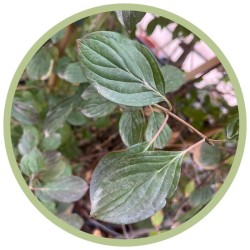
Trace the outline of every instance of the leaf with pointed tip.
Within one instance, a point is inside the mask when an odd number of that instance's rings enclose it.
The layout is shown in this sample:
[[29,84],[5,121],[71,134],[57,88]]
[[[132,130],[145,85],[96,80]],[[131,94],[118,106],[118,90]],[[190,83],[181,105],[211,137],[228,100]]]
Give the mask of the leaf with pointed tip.
[[97,90],[105,98],[115,103],[130,106],[143,106],[157,103],[164,100],[165,90],[165,85],[164,80],[157,62],[154,56],[146,47],[135,41],[132,41],[120,34],[113,32],[98,31],[90,34],[78,40],[77,39],[79,60],[83,71],[87,79]]
[[128,147],[141,142],[143,141],[144,131],[145,125],[144,120],[142,116],[141,111],[136,111],[132,112],[123,112],[119,122],[119,132],[122,140],[124,144]]
[[226,135],[227,139],[231,140],[233,139],[237,139],[239,135],[239,116],[240,115],[236,114],[230,118],[226,126]]
[[20,168],[23,173],[28,176],[29,176],[33,173],[37,173],[41,171],[44,167],[44,158],[40,150],[35,147],[33,150],[23,156],[20,162]]
[[38,145],[40,138],[39,132],[35,127],[31,126],[26,126],[23,128],[23,132],[22,136],[19,141],[18,145],[18,149],[21,155],[24,155],[29,153]]
[[48,78],[52,69],[53,60],[49,52],[46,48],[43,47],[35,54],[27,66],[26,70],[27,74],[30,78],[34,80],[38,80],[39,79],[44,80]]
[[79,214],[74,213],[72,214],[61,214],[57,215],[58,217],[59,218],[66,222],[67,223],[71,226],[78,229],[81,229],[82,225],[83,227],[84,222],[83,218],[78,215]]
[[136,29],[136,24],[140,22],[145,15],[146,14],[145,12],[133,11],[127,11],[121,10],[123,11],[116,11],[116,14],[119,21],[128,31],[132,31]]
[[64,123],[73,109],[74,103],[74,97],[70,97],[65,99],[64,99],[56,104],[52,109],[48,112],[44,122],[44,131],[46,136],[48,136],[52,134],[58,130],[59,128],[63,127]]
[[104,117],[112,113],[117,106],[115,103],[111,102],[99,94],[98,93],[94,87],[90,86],[86,88],[81,97],[82,97],[82,101],[80,102],[81,108],[81,112],[86,116],[90,118]]
[[178,175],[183,156],[183,152],[151,151],[145,151],[145,143],[141,143],[133,146],[126,150],[118,152],[114,152],[107,155],[100,161],[94,171],[90,185],[91,211],[91,215],[100,220],[112,223],[126,224],[133,223],[143,220],[151,216],[165,206],[167,197],[170,191],[173,193],[177,186],[177,182],[173,182],[176,175]]
[[[152,113],[149,118],[148,124],[146,130],[145,136],[147,141],[151,141],[151,140],[157,132],[161,126],[165,118],[163,114],[161,113],[156,112],[152,112]],[[160,149],[164,148],[168,143],[171,137],[172,133],[172,131],[168,125],[166,124],[161,132],[157,138],[154,143],[154,147]]]
[[165,92],[167,93],[172,92],[177,90],[184,84],[185,80],[185,76],[184,72],[179,69],[178,68],[171,65],[166,65],[160,68],[165,82]]
[[62,75],[61,73],[61,78],[71,83],[82,83],[87,82],[87,80],[82,71],[80,66],[79,62],[73,62],[75,63],[70,63],[65,69],[65,70]]
[[87,184],[84,180],[77,176],[68,176],[64,177],[61,177],[52,182],[47,184],[39,190],[41,192],[52,200],[69,203],[74,202],[80,199],[85,194],[88,189],[88,185]]

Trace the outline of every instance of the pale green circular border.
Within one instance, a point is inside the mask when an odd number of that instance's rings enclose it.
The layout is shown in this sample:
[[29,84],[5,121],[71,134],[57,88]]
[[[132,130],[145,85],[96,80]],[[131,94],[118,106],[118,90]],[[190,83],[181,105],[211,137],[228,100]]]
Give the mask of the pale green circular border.
[[[243,97],[238,80],[230,64],[222,52],[211,39],[198,28],[186,20],[176,15],[165,10],[149,6],[134,4],[113,4],[94,8],[80,12],[62,21],[47,32],[35,43],[22,60],[12,80],[8,93],[5,105],[4,124],[4,130],[5,144],[9,160],[14,174],[19,184],[28,198],[40,212],[55,224],[66,231],[76,236],[92,242],[115,246],[132,246],[148,244],[167,239],[184,231],[198,222],[212,210],[225,194],[232,182],[238,169],[244,151],[246,130],[246,112]],[[39,48],[57,32],[71,23],[88,16],[108,11],[121,10],[135,10],[149,12],[168,18],[182,25],[200,37],[213,51],[221,62],[228,73],[233,85],[237,97],[240,120],[240,132],[237,150],[232,167],[224,183],[218,192],[214,196],[212,200],[197,214],[189,220],[178,227],[167,232],[154,236],[145,238],[125,240],[101,238],[93,236],[73,228],[50,212],[41,204],[30,190],[25,182],[17,165],[11,141],[10,124],[11,108],[16,87],[21,76],[28,63]]]

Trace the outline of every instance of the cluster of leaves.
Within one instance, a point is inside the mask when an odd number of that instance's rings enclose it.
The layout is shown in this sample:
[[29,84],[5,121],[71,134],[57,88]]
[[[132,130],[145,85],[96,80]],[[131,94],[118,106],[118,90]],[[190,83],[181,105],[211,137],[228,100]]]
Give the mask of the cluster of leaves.
[[[100,160],[92,174],[90,186],[91,216],[103,221],[118,224],[136,223],[134,227],[140,228],[148,217],[152,217],[150,222],[155,228],[157,234],[161,228],[168,228],[164,216],[168,212],[177,224],[187,220],[205,206],[217,189],[215,177],[210,180],[210,173],[204,170],[216,169],[221,164],[226,170],[220,174],[229,172],[231,154],[222,152],[220,148],[203,144],[192,151],[193,158],[184,157],[188,150],[172,151],[164,150],[173,138],[180,135],[180,128],[176,129],[175,122],[168,126],[166,114],[162,113],[154,104],[165,102],[169,105],[175,102],[176,112],[202,129],[209,118],[224,126],[225,115],[221,114],[218,100],[216,106],[211,105],[209,94],[203,96],[196,90],[187,98],[180,95],[172,99],[185,82],[185,73],[172,65],[159,66],[154,56],[145,46],[116,32],[99,31],[95,33],[91,22],[96,17],[90,17],[75,24],[73,38],[62,51],[62,46],[68,38],[66,30],[61,31],[49,40],[34,56],[26,68],[15,95],[12,111],[12,140],[15,153],[21,171],[29,186],[36,196],[48,209],[59,217],[77,228],[82,228],[83,221],[73,208],[72,203],[82,198],[88,190],[88,184],[76,174],[81,175],[77,170],[83,168],[84,161],[75,166],[75,160],[85,153],[78,140],[90,140],[94,137],[89,131],[101,118],[115,114],[116,125],[123,143],[127,148],[121,151],[109,153]],[[116,11],[119,22],[131,33],[135,33],[136,25],[146,13],[129,11]],[[229,139],[237,139],[239,122],[237,114],[231,118],[226,126],[226,134]],[[115,17],[109,13],[97,16],[100,25],[99,29],[105,29],[106,20]],[[198,164],[202,180],[194,181],[193,172],[189,169],[192,164]],[[77,41],[77,54],[74,48],[74,40],[82,36],[82,27],[89,33]],[[162,23],[160,16],[148,29]],[[198,101],[204,104],[200,110],[192,105]],[[176,214],[176,210],[184,207],[188,213]],[[225,134],[220,130],[216,135],[221,139]],[[119,31],[121,27],[118,22],[113,30]],[[185,175],[177,188],[182,171]],[[182,161],[188,173],[181,169]],[[235,147],[234,141],[225,146]],[[170,205],[165,207],[167,197]],[[164,25],[169,24],[168,20],[164,19]],[[230,110],[226,118],[232,114]],[[79,137],[79,127],[82,131]],[[142,224],[136,222],[143,220]]]

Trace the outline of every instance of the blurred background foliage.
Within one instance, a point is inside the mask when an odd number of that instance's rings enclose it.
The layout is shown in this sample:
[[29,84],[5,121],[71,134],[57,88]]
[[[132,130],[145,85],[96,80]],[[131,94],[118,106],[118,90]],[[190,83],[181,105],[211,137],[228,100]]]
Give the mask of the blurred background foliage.
[[[196,45],[202,45],[204,52],[209,49],[200,39],[185,28],[165,18],[147,13],[136,27],[127,31],[119,21],[114,12],[107,12],[88,17],[71,24],[56,34],[44,44],[34,56],[23,73],[16,90],[12,109],[11,130],[13,146],[17,161],[24,178],[39,200],[53,213],[71,225],[85,232],[98,236],[113,238],[134,238],[152,236],[174,228],[191,218],[205,206],[222,185],[231,167],[237,147],[237,131],[236,126],[239,122],[237,112],[237,104],[230,79],[218,59],[210,52],[212,56],[207,60],[201,51],[196,51]],[[231,140],[212,147],[205,144],[194,149],[191,154],[185,157],[182,167],[182,173],[178,189],[172,198],[168,200],[166,206],[149,219],[130,225],[115,225],[101,222],[89,217],[90,205],[88,187],[92,173],[99,160],[108,152],[125,148],[119,134],[119,122],[122,112],[122,108],[115,105],[107,107],[93,106],[92,102],[95,96],[85,92],[85,99],[81,98],[81,94],[85,91],[88,85],[77,61],[76,40],[89,33],[101,30],[118,32],[144,44],[154,53],[160,65],[168,64],[176,66],[185,71],[186,78],[185,83],[177,90],[166,95],[173,105],[175,113],[208,136],[215,139],[224,139],[227,135]],[[194,143],[199,138],[186,127],[174,120],[169,119],[169,125],[173,131],[172,138],[164,150],[181,150]],[[192,53],[201,57],[203,61],[192,68],[190,64],[190,57]],[[147,118],[150,114],[151,110],[145,106],[144,113]],[[211,73],[215,75],[210,82],[205,79]],[[159,38],[164,46],[156,45]],[[167,31],[169,35],[161,35],[162,31]],[[225,127],[229,128],[225,134]],[[171,48],[174,43],[175,49]]]

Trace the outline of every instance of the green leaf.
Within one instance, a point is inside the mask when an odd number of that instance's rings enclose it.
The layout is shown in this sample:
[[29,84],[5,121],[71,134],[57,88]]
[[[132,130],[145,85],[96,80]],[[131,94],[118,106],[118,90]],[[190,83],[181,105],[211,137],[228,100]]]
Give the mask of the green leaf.
[[30,78],[34,80],[38,80],[39,79],[44,80],[48,78],[51,72],[53,63],[53,60],[50,54],[47,49],[43,47],[35,54],[27,66],[26,70],[27,74]]
[[172,92],[177,90],[184,84],[185,80],[185,76],[184,72],[179,69],[178,68],[171,65],[166,65],[160,68],[165,82],[165,89],[166,93]]
[[226,135],[227,139],[231,140],[233,139],[237,139],[239,134],[239,116],[240,115],[236,114],[230,118],[226,126]]
[[52,109],[48,112],[44,122],[44,130],[45,136],[49,136],[49,135],[54,133],[55,132],[60,128],[63,127],[64,123],[73,109],[74,103],[74,97],[71,97],[64,99],[56,104]]
[[74,202],[78,200],[83,197],[83,196],[86,192],[88,188],[87,184],[84,180],[77,176],[67,176],[65,177],[61,177],[54,181],[42,187],[40,191],[42,192],[52,200],[62,202],[71,203],[69,202]]
[[67,223],[71,226],[77,229],[81,229],[82,225],[83,227],[84,222],[83,218],[78,215],[79,214],[74,213],[72,214],[61,214],[57,215],[58,217],[59,218],[66,222]]
[[82,97],[82,101],[80,102],[81,108],[81,112],[86,116],[90,118],[104,117],[112,113],[117,106],[116,104],[111,102],[105,98],[100,95],[96,90],[96,89],[91,86],[90,86],[86,88],[81,97]]
[[203,143],[200,148],[200,152],[199,161],[202,165],[207,166],[213,166],[221,162],[222,154],[221,156],[221,151],[219,147],[215,145],[216,146],[212,146],[206,143]]
[[39,149],[35,148],[29,153],[24,155],[21,160],[20,163],[20,168],[23,173],[28,176],[29,176],[33,173],[37,173],[41,171],[44,167],[44,159],[43,155],[40,151]]
[[157,103],[164,100],[165,90],[165,83],[157,62],[153,55],[146,47],[135,41],[133,41],[115,32],[95,32],[82,38],[82,39],[77,40],[79,58],[82,69],[87,79],[97,90],[105,98],[113,102],[129,106],[143,106]]
[[57,133],[53,133],[55,134],[50,134],[46,137],[44,137],[42,141],[42,145],[41,145],[43,150],[46,151],[54,150],[58,149],[58,148],[61,144],[61,134]]
[[23,128],[23,132],[22,136],[19,141],[18,145],[18,149],[21,155],[24,155],[29,153],[38,145],[40,138],[39,132],[35,127],[31,126],[26,126]]
[[16,98],[15,98],[13,103],[12,110],[12,114],[11,114],[14,119],[18,121],[23,125],[34,125],[39,123],[40,122],[40,118],[39,113],[37,109],[33,104],[28,102],[24,102]]
[[200,188],[193,191],[190,197],[189,201],[190,205],[192,205],[194,207],[205,204],[210,200],[213,195],[213,191],[211,190],[210,186],[207,186]]
[[119,21],[128,31],[132,31],[136,29],[136,24],[140,22],[145,15],[146,14],[145,12],[133,11],[125,11],[121,10],[123,11],[116,11],[116,14]]
[[64,75],[64,73],[69,64],[73,62],[72,61],[69,57],[65,56],[60,58],[59,58],[56,63],[55,65],[55,69],[54,70],[57,75],[61,78],[63,79]]
[[82,83],[87,82],[87,80],[82,71],[80,66],[79,62],[75,62],[73,63],[69,63],[71,64],[67,65],[64,72],[60,74],[60,77],[65,80],[71,83]]
[[151,216],[165,206],[166,202],[166,196],[177,187],[177,181],[173,182],[176,175],[179,176],[180,168],[183,156],[183,152],[151,151],[144,151],[147,144],[143,143],[132,146],[126,150],[118,152],[113,152],[102,158],[95,169],[92,177],[90,186],[91,210],[91,215],[100,220],[112,223],[124,224],[133,223],[143,220]]
[[123,112],[119,122],[119,132],[122,140],[124,144],[128,147],[143,141],[144,131],[145,126],[143,117],[142,116],[141,111],[135,111],[133,112]]
[[[165,116],[161,113],[156,112],[152,112],[152,113],[149,118],[148,124],[146,130],[145,136],[147,141],[151,141],[151,140],[155,135],[161,126],[165,118]],[[172,133],[172,131],[168,125],[166,124],[161,132],[157,138],[154,143],[154,147],[160,149],[164,148],[168,143],[171,137]]]
[[62,176],[67,166],[66,160],[65,162],[62,158],[62,157],[61,153],[56,151],[48,151],[43,154],[45,162],[45,166],[43,171],[40,173],[40,177],[45,183],[53,181],[56,179],[60,176]]
[[163,17],[155,17],[154,19],[150,21],[147,27],[147,31],[146,29],[148,35],[151,35],[154,31],[157,25],[161,26],[161,28],[163,28],[168,25],[168,24],[172,22],[172,21]]
[[82,114],[80,110],[77,109],[79,108],[75,109],[69,114],[69,115],[67,119],[67,122],[72,125],[75,126],[81,126],[83,125],[87,122],[87,118]]

